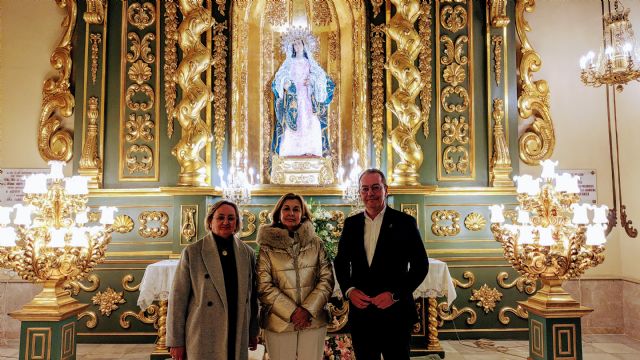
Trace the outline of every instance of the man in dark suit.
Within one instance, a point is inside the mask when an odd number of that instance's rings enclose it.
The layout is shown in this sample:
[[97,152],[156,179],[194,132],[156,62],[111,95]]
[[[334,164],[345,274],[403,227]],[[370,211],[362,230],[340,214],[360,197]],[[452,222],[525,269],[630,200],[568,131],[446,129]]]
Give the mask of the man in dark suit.
[[418,320],[412,294],[424,279],[428,271],[428,260],[415,218],[386,206],[386,200],[388,188],[384,174],[379,169],[368,169],[361,174],[359,181],[360,196],[365,206],[365,211],[346,219],[339,245],[334,267],[338,281],[344,294],[348,297],[351,303],[349,317],[354,350],[357,360],[379,360],[382,353],[385,360],[409,360],[411,332],[413,324]]

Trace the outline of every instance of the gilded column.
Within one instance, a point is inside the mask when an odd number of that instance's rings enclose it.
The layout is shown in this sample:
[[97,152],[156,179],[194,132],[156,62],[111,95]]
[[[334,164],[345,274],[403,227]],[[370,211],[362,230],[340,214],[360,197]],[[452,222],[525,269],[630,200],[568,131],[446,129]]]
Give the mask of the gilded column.
[[200,77],[214,62],[208,50],[201,42],[201,35],[207,31],[213,24],[213,19],[208,12],[202,5],[203,0],[179,0],[179,6],[183,19],[178,28],[178,43],[183,53],[183,58],[179,65],[176,73],[177,81],[182,91],[182,98],[175,108],[175,116],[182,129],[182,137],[172,150],[172,154],[176,157],[180,167],[178,185],[185,186],[207,186],[207,179],[206,164],[200,155],[201,150],[214,139],[209,128],[200,116],[202,109],[213,100],[213,94]]
[[414,29],[414,25],[420,14],[420,2],[416,0],[391,0],[397,11],[389,23],[387,30],[389,36],[395,42],[397,49],[390,57],[387,67],[398,82],[398,88],[391,96],[387,104],[397,119],[397,126],[391,131],[390,135],[393,148],[400,158],[400,162],[395,165],[392,184],[397,185],[419,185],[419,176],[417,172],[423,161],[422,149],[415,139],[415,135],[420,128],[423,121],[420,108],[415,104],[415,100],[424,85],[421,78],[420,71],[414,65],[422,47],[419,35]]
[[70,90],[70,79],[72,64],[71,52],[73,35],[77,16],[77,5],[75,0],[55,0],[58,6],[66,10],[66,15],[62,25],[64,29],[63,35],[57,47],[51,55],[50,62],[57,74],[44,81],[42,106],[39,120],[38,137],[37,142],[40,155],[45,161],[52,160],[58,160],[67,162],[71,159],[73,152],[73,138],[71,130],[61,128],[62,118],[72,117],[75,104],[75,99]]

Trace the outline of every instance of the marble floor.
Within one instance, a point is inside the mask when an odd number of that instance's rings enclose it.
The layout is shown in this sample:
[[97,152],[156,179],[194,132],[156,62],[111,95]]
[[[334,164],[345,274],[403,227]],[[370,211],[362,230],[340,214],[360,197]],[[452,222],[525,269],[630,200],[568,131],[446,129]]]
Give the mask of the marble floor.
[[[446,360],[513,360],[526,359],[528,352],[528,341],[500,341],[484,343],[478,343],[471,340],[460,341],[441,341],[442,345],[446,353]],[[583,346],[584,360],[635,360],[640,359],[640,342],[624,335],[584,335]],[[154,347],[150,344],[123,344],[117,345],[95,344],[78,344],[78,360],[108,360],[112,359],[135,360],[147,360]],[[18,343],[16,339],[4,342],[0,339],[0,360],[11,359],[18,359]],[[418,357],[411,360],[419,360],[422,358]]]

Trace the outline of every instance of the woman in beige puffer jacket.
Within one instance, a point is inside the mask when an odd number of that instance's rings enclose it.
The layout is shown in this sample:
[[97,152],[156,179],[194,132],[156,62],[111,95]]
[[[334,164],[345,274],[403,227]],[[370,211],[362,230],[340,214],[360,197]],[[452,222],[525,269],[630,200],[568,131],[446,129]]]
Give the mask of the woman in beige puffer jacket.
[[257,242],[260,246],[258,266],[258,293],[262,305],[261,322],[265,332],[268,353],[271,360],[313,360],[322,358],[328,317],[324,308],[333,290],[334,280],[332,269],[320,238],[316,235],[307,205],[301,195],[289,193],[280,198],[273,211],[273,224],[262,226],[258,232]]

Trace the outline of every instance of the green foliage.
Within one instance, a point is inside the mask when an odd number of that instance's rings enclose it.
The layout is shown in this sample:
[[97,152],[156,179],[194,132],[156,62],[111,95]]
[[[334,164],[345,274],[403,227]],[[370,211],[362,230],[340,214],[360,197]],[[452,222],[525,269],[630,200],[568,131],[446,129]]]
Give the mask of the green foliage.
[[312,200],[314,199],[309,199],[307,203],[311,212],[311,215],[315,229],[316,234],[320,237],[324,245],[328,257],[330,261],[333,261],[337,253],[339,240],[341,231],[341,228],[338,227],[337,222],[339,216],[336,211],[332,212],[327,210],[319,203]]

